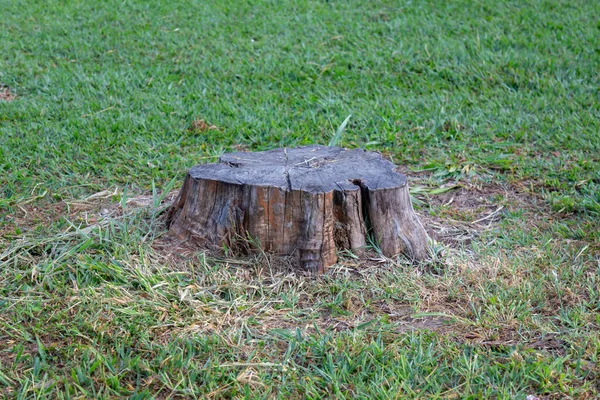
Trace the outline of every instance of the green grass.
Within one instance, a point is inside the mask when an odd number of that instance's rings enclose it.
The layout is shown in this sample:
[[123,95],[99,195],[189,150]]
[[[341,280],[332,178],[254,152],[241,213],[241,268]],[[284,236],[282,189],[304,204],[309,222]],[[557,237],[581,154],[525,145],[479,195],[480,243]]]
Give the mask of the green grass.
[[[600,221],[600,10],[594,2],[569,1],[394,2],[390,1],[116,2],[23,2],[0,0],[0,82],[18,97],[0,104],[0,396],[21,398],[202,397],[524,398],[529,394],[558,398],[599,397]],[[207,258],[201,253],[176,257],[159,246],[163,237],[160,191],[181,180],[186,168],[238,147],[253,150],[333,141],[343,146],[377,150],[417,172],[413,187],[419,209],[436,223],[462,229],[470,240],[453,245],[446,242],[440,263],[414,267],[400,260],[360,263],[348,256],[324,277],[305,277],[262,257],[240,261]],[[127,206],[127,199],[152,192],[149,207]],[[494,218],[469,226],[503,204],[506,208]],[[475,206],[459,202],[460,192],[482,200]],[[461,189],[438,190],[444,184]]]

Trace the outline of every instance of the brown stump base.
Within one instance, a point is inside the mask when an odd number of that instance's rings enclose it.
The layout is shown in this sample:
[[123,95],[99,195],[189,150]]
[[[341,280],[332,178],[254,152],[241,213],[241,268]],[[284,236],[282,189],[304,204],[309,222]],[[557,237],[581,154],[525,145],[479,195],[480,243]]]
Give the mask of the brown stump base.
[[406,176],[396,171],[393,163],[382,158],[380,154],[359,149],[350,150],[334,147],[312,145],[303,147],[251,153],[237,152],[222,155],[217,164],[198,165],[188,171],[182,189],[168,213],[167,220],[170,234],[205,248],[226,248],[242,253],[258,248],[281,255],[296,255],[302,268],[322,272],[337,261],[336,251],[347,249],[359,254],[366,245],[369,235],[387,257],[403,253],[416,261],[428,258],[429,238],[412,207]]

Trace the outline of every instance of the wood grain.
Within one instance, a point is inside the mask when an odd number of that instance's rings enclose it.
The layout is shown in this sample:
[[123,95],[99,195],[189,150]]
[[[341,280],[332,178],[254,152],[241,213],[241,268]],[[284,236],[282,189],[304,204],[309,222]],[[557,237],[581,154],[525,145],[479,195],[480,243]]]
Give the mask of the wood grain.
[[235,252],[244,253],[258,249],[278,254],[296,256],[301,268],[322,272],[337,261],[336,252],[345,249],[360,254],[367,244],[369,234],[385,255],[392,256],[403,253],[415,260],[422,260],[428,257],[429,239],[411,204],[406,176],[398,172],[393,164],[378,153],[357,149],[350,150],[334,147],[312,145],[302,147],[250,153],[238,152],[221,155],[218,163],[195,166],[188,171],[180,193],[169,210],[167,220],[170,234],[205,248],[227,248]]

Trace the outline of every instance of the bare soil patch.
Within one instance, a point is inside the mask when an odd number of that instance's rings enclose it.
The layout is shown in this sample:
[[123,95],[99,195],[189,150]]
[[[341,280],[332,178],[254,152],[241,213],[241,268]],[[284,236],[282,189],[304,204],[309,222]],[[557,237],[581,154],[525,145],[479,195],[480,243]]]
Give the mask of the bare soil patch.
[[420,212],[423,224],[432,238],[451,247],[467,245],[484,231],[494,228],[507,212],[516,211],[521,211],[528,220],[538,220],[541,213],[548,212],[541,197],[528,191],[524,188],[511,185],[485,184],[461,184],[448,191],[432,196],[427,196],[424,200],[427,205],[428,209]]
[[0,101],[4,101],[9,102],[15,100],[17,96],[13,93],[11,91],[7,86],[0,85]]
[[66,219],[78,225],[93,225],[101,219],[113,217],[121,214],[120,205],[110,198],[117,193],[105,190],[83,199],[66,201],[52,202],[46,199],[46,193],[35,199],[16,204],[12,211],[6,215],[6,222],[0,225],[0,236],[7,238],[18,237],[25,235],[41,226],[48,228],[62,219]]

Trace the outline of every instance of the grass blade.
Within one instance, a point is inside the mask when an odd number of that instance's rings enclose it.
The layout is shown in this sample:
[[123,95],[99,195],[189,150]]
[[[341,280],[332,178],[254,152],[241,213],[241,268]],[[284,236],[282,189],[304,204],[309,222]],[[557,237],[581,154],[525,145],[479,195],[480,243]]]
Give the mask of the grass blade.
[[346,117],[346,118],[340,125],[337,129],[335,134],[334,136],[331,140],[329,144],[330,147],[337,146],[340,140],[342,135],[345,130],[348,123],[351,117],[351,114]]

